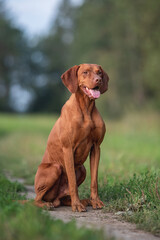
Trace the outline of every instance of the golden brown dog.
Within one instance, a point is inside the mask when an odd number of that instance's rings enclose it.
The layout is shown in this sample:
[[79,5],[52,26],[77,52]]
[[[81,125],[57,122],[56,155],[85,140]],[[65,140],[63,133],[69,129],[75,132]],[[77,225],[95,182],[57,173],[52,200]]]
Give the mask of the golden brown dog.
[[[86,211],[86,205],[92,205],[93,209],[101,208],[104,206],[103,202],[99,199],[98,192],[98,185],[97,181],[98,175],[98,168],[100,156],[100,145],[103,140],[105,133],[105,125],[95,105],[95,100],[108,89],[108,84],[109,78],[106,72],[104,72],[100,65],[93,64],[80,64],[82,65],[72,67],[64,73],[61,77],[64,84],[72,94],[69,99],[62,108],[61,115],[55,124],[49,136],[45,153],[42,162],[38,168],[35,178],[35,191],[36,193],[35,204],[40,207],[46,206],[49,207],[57,207],[61,205],[71,205],[73,211]],[[83,164],[86,160],[89,154],[90,153],[91,185],[91,192],[90,199],[80,201],[78,194],[78,186],[85,180],[86,174],[86,170]]]

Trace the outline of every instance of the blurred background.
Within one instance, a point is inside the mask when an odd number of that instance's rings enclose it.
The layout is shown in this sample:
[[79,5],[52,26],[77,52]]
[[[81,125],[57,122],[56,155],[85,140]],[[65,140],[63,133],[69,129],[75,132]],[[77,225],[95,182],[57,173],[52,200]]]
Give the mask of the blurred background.
[[109,87],[109,91],[100,98],[97,103],[102,115],[106,115],[113,118],[122,116],[127,112],[133,111],[152,110],[157,112],[160,106],[160,86],[159,82],[160,70],[160,23],[159,19],[160,5],[160,1],[154,0],[137,0],[133,1],[123,0],[118,1],[114,0],[44,0],[46,1],[38,0],[33,1],[29,0],[0,0],[0,112],[21,113],[59,113],[69,94],[61,82],[60,76],[64,71],[74,65],[82,63],[95,63],[101,65],[110,77]]
[[[60,114],[61,108],[70,95],[69,91],[64,87],[60,78],[62,73],[72,66],[82,63],[95,63],[101,65],[110,77],[109,90],[96,101],[97,106],[106,124],[106,134],[101,146],[101,159],[98,173],[100,198],[104,201],[109,212],[128,211],[132,214],[126,214],[126,220],[136,223],[143,229],[159,234],[160,228],[160,86],[160,0],[46,0],[0,0],[0,191],[0,231],[3,239],[12,240],[14,235],[18,239],[42,239],[54,239],[49,234],[55,238],[58,232],[63,235],[62,239],[72,239],[78,231],[75,227],[57,227],[52,231],[48,229],[49,224],[43,216],[41,218],[32,210],[15,208],[13,199],[20,199],[20,195],[15,195],[16,185],[13,185],[14,189],[8,187],[8,178],[15,177],[27,184],[33,185],[36,172],[45,151],[48,136],[53,126]],[[89,159],[84,163],[88,173],[85,182],[80,186],[79,193],[81,198],[88,198],[90,194],[90,174]],[[83,234],[77,239],[96,239],[95,236],[83,238]],[[67,237],[67,231],[71,232],[71,237]]]

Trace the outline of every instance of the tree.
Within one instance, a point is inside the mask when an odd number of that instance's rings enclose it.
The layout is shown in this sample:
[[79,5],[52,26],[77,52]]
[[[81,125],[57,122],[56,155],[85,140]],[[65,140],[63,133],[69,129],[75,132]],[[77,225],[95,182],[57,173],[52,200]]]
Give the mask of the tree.
[[70,46],[72,39],[72,33],[73,21],[74,9],[71,4],[69,0],[63,0],[58,12],[57,17],[55,21],[52,26],[48,35],[41,38],[38,43],[36,47],[32,49],[33,55],[40,55],[41,60],[37,63],[38,69],[35,83],[39,81],[39,78],[43,78],[45,83],[46,79],[46,84],[39,86],[34,83],[34,91],[36,96],[35,99],[31,105],[30,110],[32,111],[59,112],[62,106],[66,100],[68,91],[66,89],[63,85],[60,78],[61,74],[69,67],[70,57]]
[[158,64],[160,60],[159,50],[160,52],[159,21],[160,2],[147,0],[137,0],[132,2],[125,0],[121,1],[105,0],[85,0],[81,7],[77,11],[77,16],[75,26],[74,38],[72,48],[72,63],[91,62],[100,64],[107,70],[110,77],[109,87],[111,92],[100,100],[100,105],[107,108],[109,107],[111,112],[115,111],[120,113],[124,109],[134,105],[142,108],[149,102],[154,102],[154,106],[159,105],[160,101],[158,92],[159,92],[158,76],[160,75]]
[[10,94],[12,86],[18,84],[24,85],[29,84],[30,77],[29,60],[29,47],[27,46],[27,42],[21,30],[12,25],[12,22],[8,15],[4,5],[4,1],[0,1],[0,30],[1,28],[0,35],[0,111],[13,111],[10,102]]

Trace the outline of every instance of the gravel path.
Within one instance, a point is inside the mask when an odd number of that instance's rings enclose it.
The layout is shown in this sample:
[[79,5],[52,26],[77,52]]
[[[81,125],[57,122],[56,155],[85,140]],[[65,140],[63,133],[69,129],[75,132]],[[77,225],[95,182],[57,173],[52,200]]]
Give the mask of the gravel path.
[[[71,207],[59,207],[54,210],[55,211],[50,211],[50,215],[55,219],[60,219],[64,222],[68,222],[72,220],[74,218],[76,222],[78,227],[84,226],[90,228],[103,229],[107,237],[108,236],[112,236],[116,238],[116,240],[159,240],[160,238],[153,235],[149,233],[137,229],[135,224],[133,224],[123,221],[118,220],[117,216],[116,215],[111,213],[107,213],[102,210],[94,210],[90,207],[87,208],[87,212],[80,213],[76,212],[76,213],[72,212]],[[33,186],[26,186],[27,192],[27,197],[28,199],[32,199],[35,197],[34,188]]]

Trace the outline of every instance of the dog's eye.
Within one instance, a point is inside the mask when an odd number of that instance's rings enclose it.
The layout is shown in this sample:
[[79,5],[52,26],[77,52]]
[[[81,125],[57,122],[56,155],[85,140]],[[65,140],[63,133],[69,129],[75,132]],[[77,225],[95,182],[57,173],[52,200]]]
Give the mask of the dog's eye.
[[99,75],[103,74],[102,73],[100,70],[96,73]]
[[85,71],[82,73],[86,75],[88,72],[89,71]]

